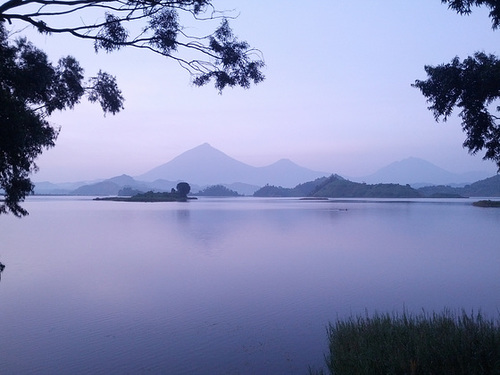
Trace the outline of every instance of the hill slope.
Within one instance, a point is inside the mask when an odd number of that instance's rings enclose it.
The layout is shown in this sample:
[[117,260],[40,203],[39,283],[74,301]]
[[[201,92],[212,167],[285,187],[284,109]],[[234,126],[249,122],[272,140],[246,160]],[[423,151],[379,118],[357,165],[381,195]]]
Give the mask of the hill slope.
[[299,185],[292,189],[283,188],[267,185],[255,192],[254,196],[265,197],[311,197],[322,198],[326,197],[331,198],[418,198],[422,196],[419,192],[408,185],[390,184],[369,184],[353,182],[345,179],[337,175],[333,175],[327,178],[322,178],[306,183]]
[[500,175],[497,175],[462,187],[438,186],[429,186],[418,189],[424,196],[437,196],[443,194],[453,194],[468,197],[500,197]]
[[441,185],[452,184],[463,185],[489,177],[491,174],[484,172],[472,172],[460,174],[455,174],[437,166],[425,160],[413,157],[392,163],[380,169],[373,174],[363,177],[352,179],[359,182],[374,183],[388,183],[409,184],[415,186]]

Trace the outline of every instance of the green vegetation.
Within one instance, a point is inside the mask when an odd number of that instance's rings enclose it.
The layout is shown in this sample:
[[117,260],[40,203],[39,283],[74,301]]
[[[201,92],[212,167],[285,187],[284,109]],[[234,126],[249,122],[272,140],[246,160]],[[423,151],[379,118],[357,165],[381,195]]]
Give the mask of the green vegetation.
[[254,192],[253,196],[256,197],[290,197],[301,196],[293,194],[293,189],[274,186],[272,185],[266,184],[266,185],[255,192]]
[[373,185],[369,184],[352,182],[337,175],[331,175],[333,176],[320,178],[314,181],[298,185],[292,189],[267,185],[255,192],[253,196],[262,197],[310,197],[319,198],[323,197],[338,198],[418,198],[423,196],[419,192],[408,185],[390,184],[377,184]]
[[25,5],[16,1],[7,1],[0,5],[0,120],[1,126],[0,149],[0,187],[4,192],[5,200],[0,203],[0,214],[10,212],[19,217],[27,215],[27,211],[19,205],[32,190],[34,186],[30,179],[30,174],[38,169],[35,161],[44,149],[48,149],[54,146],[59,130],[47,120],[56,111],[73,108],[86,95],[91,102],[99,102],[104,112],[115,114],[123,108],[123,98],[114,78],[106,73],[100,72],[94,77],[84,80],[83,70],[72,56],[62,57],[57,64],[51,63],[45,53],[23,38],[12,40],[16,32],[9,32],[4,21],[11,20],[3,13],[13,7]]
[[255,192],[253,196],[260,197],[318,197],[341,198],[461,198],[473,196],[480,197],[500,197],[500,175],[496,175],[492,177],[462,187],[438,186],[429,186],[415,189],[408,185],[392,184],[370,184],[353,182],[345,179],[337,175],[331,175],[333,176],[320,178],[313,181],[298,185],[294,188],[286,188],[267,185]]
[[149,191],[149,192],[137,194],[133,196],[129,197],[98,197],[93,200],[100,201],[109,201],[132,202],[164,202],[183,201],[187,199],[183,198],[179,198],[176,194],[165,192],[157,192]]
[[189,184],[185,182],[181,182],[177,184],[177,190],[172,188],[170,192],[157,192],[149,191],[145,193],[139,193],[134,195],[130,197],[115,197],[95,198],[95,200],[117,201],[132,202],[163,202],[182,201],[186,201],[189,199],[197,199],[195,198],[188,198],[186,194],[189,194],[191,188]]
[[469,185],[462,187],[438,186],[430,186],[419,188],[418,190],[423,196],[430,197],[441,195],[447,195],[450,197],[456,196],[469,197],[500,197],[500,175],[495,175],[495,176],[475,182]]
[[310,196],[319,197],[335,197],[358,198],[417,198],[421,197],[420,193],[408,185],[390,184],[373,184],[375,185],[354,182],[340,178],[337,176],[332,176],[314,190]]
[[339,319],[328,327],[329,352],[325,359],[329,373],[334,375],[355,374],[359,375],[386,374],[452,374],[459,375],[500,374],[500,328],[499,321],[486,320],[481,313],[456,315],[447,310],[442,313],[411,315],[405,312],[401,315],[380,314],[351,317],[345,320]]
[[181,197],[175,192],[156,192],[150,191],[145,193],[137,194],[131,197],[100,197],[93,199],[99,201],[110,201],[133,202],[163,202],[186,201],[189,199],[195,199],[197,198],[185,197]]
[[473,205],[479,207],[500,207],[500,201],[482,200],[480,201],[474,202]]
[[186,198],[180,198],[176,193],[160,192],[155,192],[149,191],[149,192],[137,194],[127,199],[133,202],[156,202],[175,201]]
[[[326,177],[322,177],[312,181],[306,182],[298,185],[293,188],[284,188],[280,186],[278,187],[271,185],[266,185],[254,193],[254,196],[259,197],[309,197],[317,188],[329,179]],[[333,178],[344,179],[337,175],[333,175],[329,178]]]
[[189,193],[191,189],[191,188],[189,184],[185,182],[181,182],[176,185],[177,191],[176,191],[173,189],[172,188],[171,194],[176,195],[180,198],[185,199]]
[[[499,77],[500,61],[497,56],[481,52],[477,52],[462,61],[456,56],[450,63],[424,67],[428,79],[424,81],[416,80],[412,86],[418,88],[426,98],[436,121],[442,120],[446,121],[452,114],[454,109],[459,110],[458,115],[462,121],[462,128],[466,134],[466,138],[463,144],[473,155],[483,149],[487,151],[482,159],[494,161],[500,170],[500,126],[498,114],[489,113],[494,110],[500,111],[500,106],[492,105],[500,99],[500,82]],[[500,2],[496,0],[440,0],[460,15],[467,15],[471,13],[474,6],[488,8],[493,30],[500,28]]]
[[226,187],[222,185],[219,184],[217,185],[210,186],[206,188],[195,194],[193,195],[200,196],[224,197],[234,197],[241,196],[239,193]]

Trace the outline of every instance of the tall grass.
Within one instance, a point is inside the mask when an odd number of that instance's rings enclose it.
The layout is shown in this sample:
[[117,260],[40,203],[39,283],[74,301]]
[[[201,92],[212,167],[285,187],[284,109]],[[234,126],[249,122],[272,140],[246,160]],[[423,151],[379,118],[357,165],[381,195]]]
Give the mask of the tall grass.
[[372,316],[354,316],[344,320],[339,319],[328,326],[329,352],[325,358],[329,372],[334,375],[393,374],[410,375],[423,374],[427,375],[448,374],[453,375],[500,374],[500,328],[499,321],[485,319],[481,313],[468,313],[454,314],[448,310],[442,313],[422,314],[414,315],[408,313],[398,314],[376,314]]

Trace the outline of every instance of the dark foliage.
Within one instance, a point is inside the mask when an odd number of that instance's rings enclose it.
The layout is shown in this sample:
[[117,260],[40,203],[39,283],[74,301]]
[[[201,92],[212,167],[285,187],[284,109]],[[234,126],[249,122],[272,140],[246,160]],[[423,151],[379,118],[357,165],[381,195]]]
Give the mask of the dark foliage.
[[[183,190],[183,193],[180,193],[174,189],[172,189],[171,192],[156,192],[150,191],[143,193],[139,193],[134,195],[130,197],[122,197],[124,196],[112,197],[96,198],[93,200],[104,201],[109,201],[132,202],[185,202],[191,199],[195,199],[197,198],[187,197],[187,192],[185,196],[184,194],[187,190]],[[187,188],[183,185],[181,185],[181,190]],[[181,183],[181,184],[186,184],[189,186],[187,183]]]
[[[463,145],[473,154],[486,148],[484,159],[490,159],[495,161],[500,170],[500,128],[498,122],[499,118],[490,112],[491,105],[500,98],[500,62],[495,56],[482,53],[477,53],[461,62],[456,56],[451,63],[439,65],[434,67],[430,66],[424,67],[429,79],[423,81],[417,80],[413,86],[419,89],[431,104],[429,108],[433,113],[437,122],[441,118],[446,121],[455,107],[460,110],[459,115],[462,120],[462,127],[467,136]],[[496,107],[497,113],[500,107]]]
[[254,192],[253,196],[256,197],[292,197],[297,195],[293,195],[293,189],[288,188],[284,188],[280,186],[279,187],[267,184],[258,190]]
[[[475,154],[479,151],[485,149],[486,151],[483,159],[495,161],[500,171],[500,128],[498,123],[499,117],[491,113],[491,107],[500,98],[500,63],[496,56],[490,55],[482,52],[478,52],[462,61],[456,56],[450,63],[436,66],[424,66],[428,77],[426,81],[418,80],[411,86],[419,88],[430,104],[429,108],[433,113],[437,122],[442,118],[445,122],[453,111],[455,107],[459,109],[459,115],[462,120],[462,127],[467,136],[463,144],[471,154]],[[500,2],[496,0],[441,0],[451,9],[462,15],[467,15],[471,13],[474,6],[486,6],[489,10],[493,29],[497,29],[500,25]],[[496,113],[500,108],[496,106]]]
[[419,188],[418,191],[425,197],[442,197],[446,196],[450,197],[454,195],[457,197],[500,197],[500,175],[498,175],[461,187],[439,186],[431,186]]
[[155,202],[174,201],[178,200],[178,195],[174,192],[169,193],[167,192],[155,192],[149,191],[149,192],[137,194],[129,198],[127,198],[128,201],[145,202]]
[[222,185],[214,185],[206,188],[195,194],[193,195],[200,196],[222,197],[236,197],[241,195],[237,192],[226,187]]
[[[216,88],[220,91],[226,87],[240,86],[246,88],[263,80],[264,76],[261,71],[264,65],[260,51],[253,48],[245,41],[240,41],[233,33],[224,12],[216,11],[211,0],[157,0],[153,1],[133,0],[126,1],[110,0],[51,1],[43,2],[36,0],[9,0],[0,5],[0,21],[23,22],[32,25],[41,32],[49,34],[64,33],[79,38],[93,41],[96,52],[100,50],[111,52],[126,47],[145,49],[175,60],[192,75],[194,84],[199,86],[204,85],[213,80]],[[200,22],[219,19],[221,24],[209,35],[190,35],[179,22],[180,14],[190,14],[195,22]],[[88,18],[89,10],[100,12],[105,11],[101,18]],[[69,15],[80,15],[81,22],[75,21],[80,17],[63,17]],[[192,59],[181,57],[183,52]]]
[[256,191],[253,195],[256,197],[309,197],[314,192],[323,184],[328,180],[332,178],[338,178],[342,179],[342,177],[334,175],[329,178],[322,177],[315,180],[304,183],[298,185],[293,188],[286,188],[267,185]]
[[103,73],[91,79],[89,85],[85,86],[83,70],[75,59],[70,56],[60,59],[56,65],[52,64],[45,53],[34,46],[25,39],[20,39],[10,43],[4,25],[0,23],[0,186],[4,191],[4,200],[0,207],[0,213],[12,212],[16,216],[24,216],[28,212],[18,204],[34,189],[29,177],[31,173],[37,170],[35,160],[43,150],[54,146],[59,131],[46,120],[53,111],[71,108],[80,101],[81,97],[87,92],[90,100],[99,101],[104,111],[114,113],[122,108],[123,99],[113,77]]
[[337,176],[333,176],[317,187],[314,192],[311,193],[311,196],[316,197],[343,198],[417,198],[421,197],[420,193],[408,185],[390,184],[372,184],[358,183],[343,179]]
[[483,6],[487,7],[490,11],[489,15],[492,21],[492,25],[493,29],[497,29],[500,25],[500,2],[497,0],[441,0],[441,2],[448,5],[450,9],[454,10],[458,13],[462,15],[467,15],[471,13],[473,6]]
[[[322,177],[312,181],[303,183],[298,185],[293,188],[293,193],[297,195],[298,196],[307,197],[311,195],[315,190],[316,192],[317,187],[325,183],[328,179],[327,177]],[[338,178],[342,179],[343,178],[337,175],[332,175],[336,177],[334,178]]]
[[339,319],[328,327],[329,352],[325,358],[329,373],[337,375],[352,374],[364,375],[381,374],[435,374],[480,375],[500,373],[500,327],[497,321],[487,319],[481,314],[453,314],[447,310],[442,313],[412,315],[405,313],[401,315],[379,314],[372,316],[353,316],[344,320]]
[[494,208],[499,208],[500,206],[500,201],[482,200],[475,202],[472,204],[477,207]]
[[180,198],[186,198],[189,193],[191,189],[190,185],[186,182],[181,182],[176,185],[177,190],[177,193]]
[[333,175],[327,178],[324,177],[310,182],[298,185],[293,189],[267,185],[255,192],[253,196],[260,197],[310,197],[319,198],[323,197],[332,198],[416,198],[421,197],[420,193],[408,185],[390,184],[377,184],[373,185],[353,182],[345,179],[337,175]]

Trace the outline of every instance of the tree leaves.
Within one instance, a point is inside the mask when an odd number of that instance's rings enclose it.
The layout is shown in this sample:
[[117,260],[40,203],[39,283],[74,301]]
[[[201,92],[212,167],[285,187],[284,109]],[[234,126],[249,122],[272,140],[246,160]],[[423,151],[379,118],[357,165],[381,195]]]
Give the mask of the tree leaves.
[[53,66],[44,52],[38,49],[25,39],[20,39],[11,44],[2,24],[0,24],[0,186],[3,190],[5,199],[0,205],[0,213],[12,212],[15,216],[24,216],[28,212],[18,204],[34,189],[29,177],[37,168],[35,161],[43,150],[54,146],[59,131],[48,122],[47,118],[53,111],[71,108],[86,94],[91,102],[98,101],[105,113],[116,113],[122,109],[124,100],[114,77],[101,71],[89,80],[90,87],[84,86],[84,72],[74,57],[68,56],[60,59],[57,65]]
[[473,155],[485,147],[486,153],[483,159],[490,159],[495,161],[500,171],[500,128],[497,122],[500,118],[490,113],[492,103],[500,98],[500,61],[496,56],[478,52],[462,61],[455,57],[450,63],[424,67],[429,79],[422,81],[417,79],[412,86],[418,88],[431,104],[429,108],[437,121],[442,118],[445,122],[456,107],[460,110],[458,115],[462,120],[462,126],[467,136],[463,144]]
[[97,34],[95,38],[94,48],[96,52],[102,48],[107,52],[111,52],[119,49],[125,45],[128,37],[128,33],[121,23],[121,19],[111,13],[107,12],[105,15],[105,23]]
[[252,82],[255,84],[262,82],[265,78],[261,71],[265,65],[263,61],[258,59],[252,59],[252,53],[259,53],[249,47],[248,43],[240,41],[234,36],[227,20],[225,18],[219,27],[209,39],[209,45],[214,54],[214,65],[216,69],[201,73],[196,76],[194,80],[194,84],[200,86],[207,84],[212,79],[214,79],[216,88],[220,92],[226,87],[240,86],[244,88],[249,88]]
[[[483,52],[477,52],[461,62],[457,56],[449,63],[436,66],[424,66],[428,77],[426,81],[416,80],[412,86],[418,88],[431,104],[428,108],[432,111],[436,122],[441,118],[446,121],[456,106],[460,110],[459,116],[462,120],[462,127],[467,136],[463,144],[471,154],[475,154],[481,150],[486,149],[483,159],[489,159],[495,161],[500,173],[500,128],[497,122],[500,118],[490,113],[492,104],[500,98],[500,62],[495,55],[488,55]],[[500,28],[500,2],[496,0],[440,0],[444,4],[448,4],[449,8],[462,15],[470,15],[473,6],[486,6],[490,11],[489,15],[492,21],[492,29]],[[496,106],[496,112],[500,111],[500,107]]]
[[496,29],[500,27],[500,4],[498,0],[441,0],[442,3],[447,4],[449,8],[454,10],[458,13],[462,15],[469,15],[472,11],[472,6],[486,6],[490,11],[489,15],[492,21],[492,28]]
[[101,71],[99,71],[96,77],[92,77],[89,81],[93,84],[89,89],[89,100],[92,102],[99,102],[104,112],[115,114],[123,108],[123,103],[124,99],[117,85],[115,77]]
[[177,35],[179,31],[178,15],[175,10],[166,8],[152,16],[149,22],[149,26],[153,31],[153,35],[150,41],[151,45],[158,48],[163,54],[167,55],[176,50],[177,50]]
[[5,200],[0,206],[0,213],[6,213],[9,209],[15,216],[23,216],[28,213],[19,204],[34,187],[29,178],[30,173],[37,170],[35,159],[42,151],[42,149],[53,147],[58,131],[49,125],[45,119],[25,105],[24,101],[12,96],[7,90],[0,90],[0,137],[0,186],[4,191]]
[[[257,84],[265,79],[261,71],[265,65],[260,51],[251,47],[247,42],[237,40],[229,26],[225,13],[216,11],[211,0],[104,0],[44,2],[42,7],[30,13],[23,12],[25,6],[38,1],[34,0],[19,1],[10,0],[0,6],[0,20],[17,20],[25,22],[45,33],[66,33],[78,38],[94,41],[95,52],[102,50],[110,52],[126,47],[145,49],[175,60],[189,72],[195,85],[202,86],[213,80],[216,88],[220,92],[226,87],[240,86],[248,89],[252,83]],[[189,35],[179,23],[181,11],[184,15],[191,15],[195,22],[208,22],[221,19],[221,25],[211,33],[203,35]],[[87,18],[90,10],[101,11],[106,10],[102,18]],[[82,23],[77,25],[71,22],[79,17],[63,17],[69,14],[81,15]],[[57,17],[58,23],[54,22]]]

